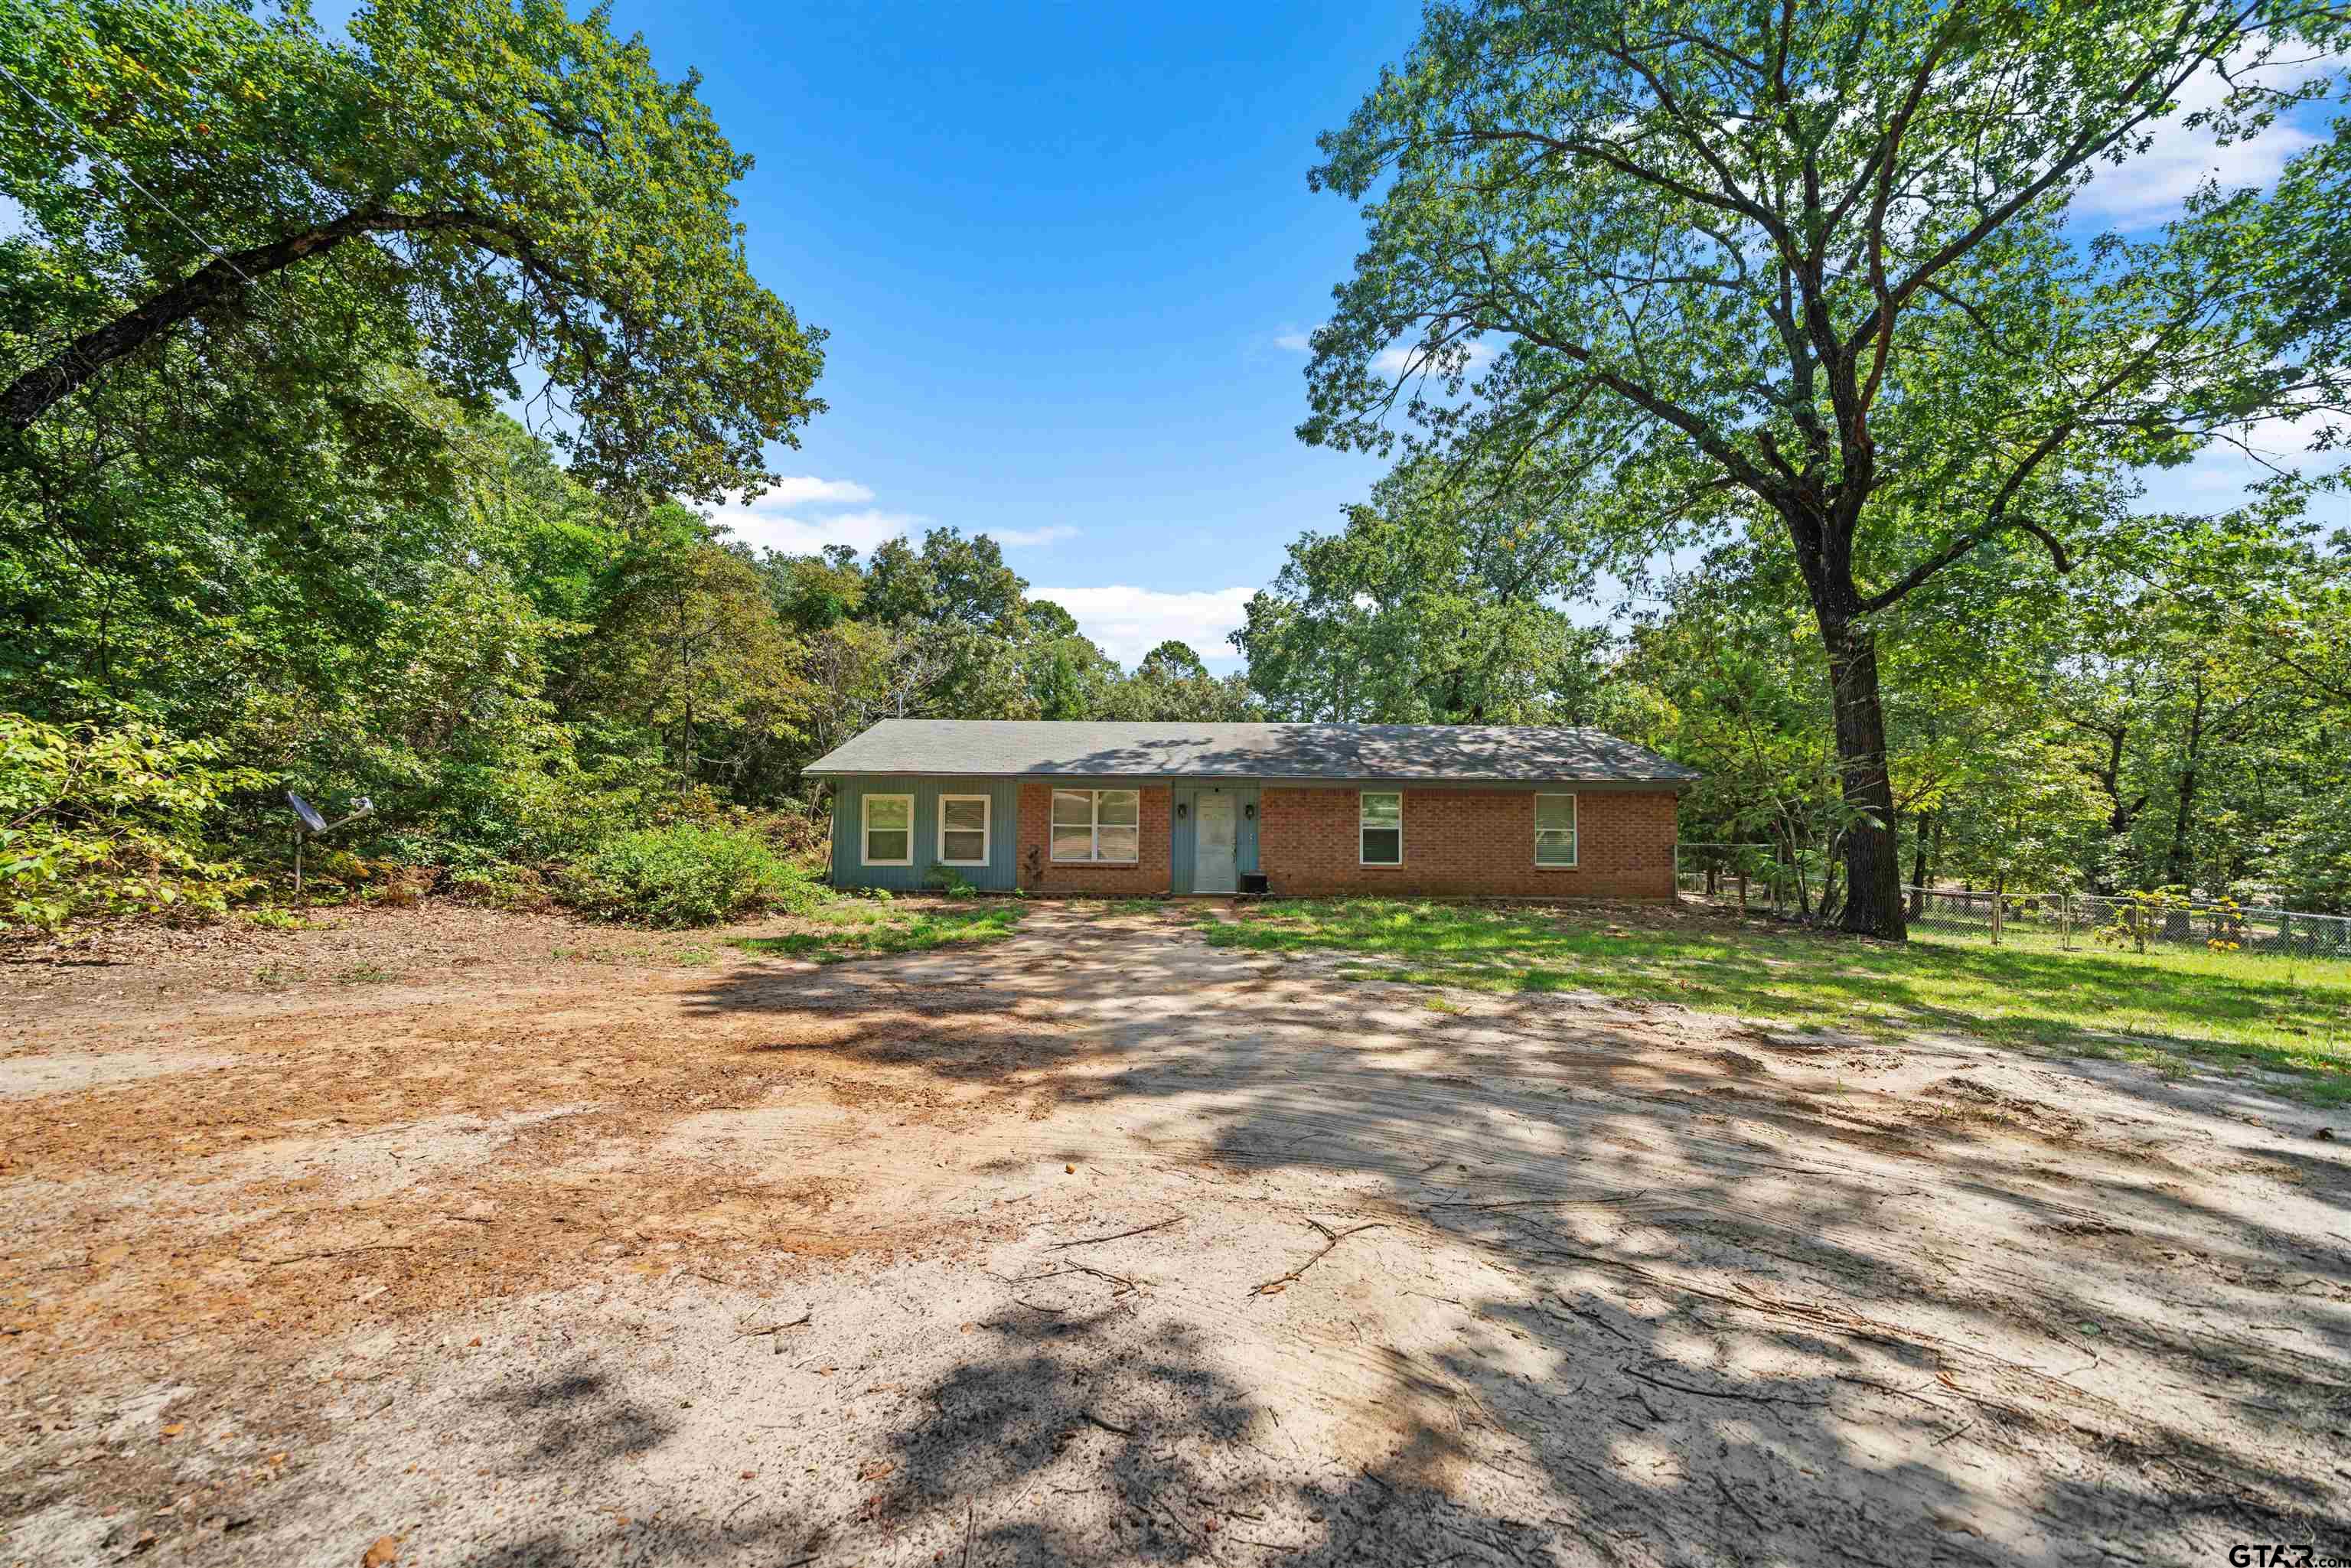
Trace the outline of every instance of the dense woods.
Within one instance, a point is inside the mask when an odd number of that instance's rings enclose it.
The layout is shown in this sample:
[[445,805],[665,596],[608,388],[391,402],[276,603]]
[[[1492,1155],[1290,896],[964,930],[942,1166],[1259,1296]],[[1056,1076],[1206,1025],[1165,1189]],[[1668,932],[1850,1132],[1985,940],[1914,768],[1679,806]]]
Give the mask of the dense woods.
[[[729,188],[745,168],[684,79],[664,78],[643,45],[549,5],[375,3],[340,42],[299,16],[138,0],[0,4],[0,191],[21,216],[0,239],[0,920],[19,926],[284,897],[286,789],[376,807],[324,863],[324,891],[518,897],[647,826],[734,822],[789,852],[818,832],[802,765],[883,716],[1595,724],[1707,772],[1685,805],[1685,840],[1765,844],[1808,867],[1814,915],[1898,933],[1886,889],[1917,878],[2106,890],[2170,885],[2351,909],[2351,547],[2290,471],[2223,514],[2155,515],[2135,504],[2135,475],[2286,412],[2323,423],[2340,401],[2342,143],[2318,144],[2272,193],[2205,190],[2154,240],[2067,243],[2064,204],[2200,70],[2332,35],[2248,6],[2104,5],[1961,28],[1928,8],[1582,7],[1433,12],[1421,48],[1327,144],[1318,182],[1367,201],[1371,248],[1316,342],[1308,440],[1397,450],[1395,471],[1328,530],[1301,537],[1233,639],[1247,674],[1217,677],[1181,642],[1122,670],[978,538],[943,528],[871,553],[751,550],[705,521],[710,502],[757,490],[820,402],[823,336],[745,269]],[[2275,91],[2245,86],[2222,110],[2250,125],[2332,89],[2306,70]],[[1843,85],[1866,114],[1818,113],[1796,81]],[[1641,28],[1719,46],[1646,53]]]

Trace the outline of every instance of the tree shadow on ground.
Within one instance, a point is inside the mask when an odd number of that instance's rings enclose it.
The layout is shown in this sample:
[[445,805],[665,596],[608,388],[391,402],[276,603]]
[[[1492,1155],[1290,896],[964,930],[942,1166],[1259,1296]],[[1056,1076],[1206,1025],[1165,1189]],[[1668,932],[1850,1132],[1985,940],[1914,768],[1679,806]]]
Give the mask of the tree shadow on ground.
[[[1144,1125],[1154,1155],[1274,1182],[1301,1177],[1414,1239],[1510,1278],[1512,1290],[1453,1299],[1447,1349],[1363,1348],[1375,1439],[1284,1454],[1280,1405],[1219,1354],[1225,1307],[1190,1300],[1008,1305],[894,1440],[903,1462],[870,1512],[878,1528],[932,1531],[958,1501],[987,1563],[1188,1560],[1249,1531],[1294,1562],[1523,1561],[1556,1552],[1628,1561],[2010,1562],[2087,1548],[2127,1558],[2194,1561],[2240,1540],[2309,1541],[2351,1510],[2329,1460],[2351,1418],[2339,1302],[2351,1299],[2351,1260],[2309,1235],[2307,1210],[2273,1222],[2203,1197],[2199,1172],[2105,1123],[2133,1114],[2128,1085],[2105,1084],[2100,1112],[1940,1081],[1899,1095],[1869,1089],[1865,1050],[1836,1078],[1588,998],[1520,996],[1460,1016],[1429,1012],[1424,993],[1334,982],[1328,967],[1208,947],[1180,931],[1101,932],[1063,915],[987,953],[716,981],[698,1006],[777,1023],[752,1049],[910,1066],[963,1083],[1035,1083],[1078,1061],[1110,1064],[1060,1087],[1064,1107],[1183,1108],[1180,1125]],[[2338,1348],[2314,1354],[2231,1331],[2250,1301]],[[2342,1187],[2304,1181],[2299,1198],[2340,1216]],[[2303,1277],[2271,1290],[2252,1275],[2289,1255]]]

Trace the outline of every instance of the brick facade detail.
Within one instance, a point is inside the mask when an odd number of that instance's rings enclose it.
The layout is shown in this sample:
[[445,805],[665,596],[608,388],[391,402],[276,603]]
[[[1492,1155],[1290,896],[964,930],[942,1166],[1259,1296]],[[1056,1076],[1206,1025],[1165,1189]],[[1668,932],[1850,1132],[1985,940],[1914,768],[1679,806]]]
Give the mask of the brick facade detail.
[[[1139,825],[1137,859],[1133,864],[1087,864],[1052,862],[1050,852],[1052,783],[1024,779],[1019,796],[1017,873],[1019,885],[1044,894],[1131,896],[1164,894],[1172,890],[1170,818],[1171,790],[1167,785],[1139,785]],[[1071,780],[1068,788],[1122,788],[1126,786]]]
[[[1404,864],[1396,867],[1366,867],[1360,863],[1358,790],[1353,787],[1267,788],[1260,794],[1259,862],[1273,894],[1305,897],[1337,894],[1668,899],[1674,896],[1677,800],[1671,790],[1593,790],[1578,792],[1578,866],[1538,869],[1534,863],[1534,789],[1404,789]],[[1029,809],[1024,793],[1021,817],[1025,844]]]

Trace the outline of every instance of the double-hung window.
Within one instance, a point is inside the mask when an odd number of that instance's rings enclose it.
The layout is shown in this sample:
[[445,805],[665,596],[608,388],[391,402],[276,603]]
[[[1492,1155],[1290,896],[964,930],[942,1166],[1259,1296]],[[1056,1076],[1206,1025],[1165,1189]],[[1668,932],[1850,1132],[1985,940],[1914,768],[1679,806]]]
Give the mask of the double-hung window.
[[1362,792],[1359,796],[1359,860],[1364,866],[1400,866],[1403,862],[1402,843],[1403,832],[1402,792]]
[[1544,793],[1535,795],[1535,864],[1540,867],[1573,868],[1577,863],[1577,797],[1572,793]]
[[1133,789],[1054,789],[1052,798],[1050,857],[1056,862],[1134,863],[1138,857],[1139,828],[1139,791]]
[[862,797],[861,818],[862,863],[868,865],[911,865],[914,821],[914,797],[910,794],[868,794]]
[[985,795],[942,795],[939,799],[937,860],[948,866],[982,866],[989,862],[991,799]]

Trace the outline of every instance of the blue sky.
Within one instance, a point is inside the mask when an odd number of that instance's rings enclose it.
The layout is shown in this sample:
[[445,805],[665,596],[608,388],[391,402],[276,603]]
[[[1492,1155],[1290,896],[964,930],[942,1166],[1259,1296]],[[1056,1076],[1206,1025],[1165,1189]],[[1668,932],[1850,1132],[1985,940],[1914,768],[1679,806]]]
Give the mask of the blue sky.
[[[759,278],[831,335],[820,393],[831,405],[778,461],[786,486],[721,517],[754,543],[804,551],[836,540],[862,548],[935,525],[992,534],[1037,593],[1061,601],[1105,650],[1130,664],[1164,636],[1185,637],[1219,670],[1236,667],[1224,636],[1301,530],[1331,528],[1382,472],[1378,463],[1301,445],[1303,340],[1351,265],[1361,226],[1349,203],[1305,189],[1317,131],[1336,125],[1417,33],[1416,2],[1211,6],[620,4],[614,26],[643,33],[664,76],[696,68],[721,127],[758,164],[741,190],[750,258]],[[2209,169],[2232,183],[2264,183],[2310,133],[2294,127],[2225,151],[2173,124],[2148,156],[2093,187],[2077,205],[2085,222],[2135,228],[2160,221]],[[2151,481],[2150,506],[2225,507],[2254,470],[2241,458],[2220,455]],[[2271,430],[2266,444],[2291,450],[2293,433]]]
[[796,482],[725,519],[755,542],[803,549],[836,539],[861,546],[939,524],[992,534],[1034,589],[1067,605],[1108,652],[1130,664],[1164,635],[1183,635],[1220,668],[1233,667],[1223,636],[1301,530],[1330,527],[1380,474],[1378,464],[1301,446],[1291,431],[1304,413],[1301,341],[1351,263],[1360,225],[1348,204],[1305,189],[1317,131],[1338,122],[1416,31],[1417,5],[1169,7],[653,5],[622,0],[614,25],[643,31],[665,75],[695,67],[720,125],[758,163],[741,191],[750,257],[759,278],[831,334],[820,394],[831,404],[778,464]]

